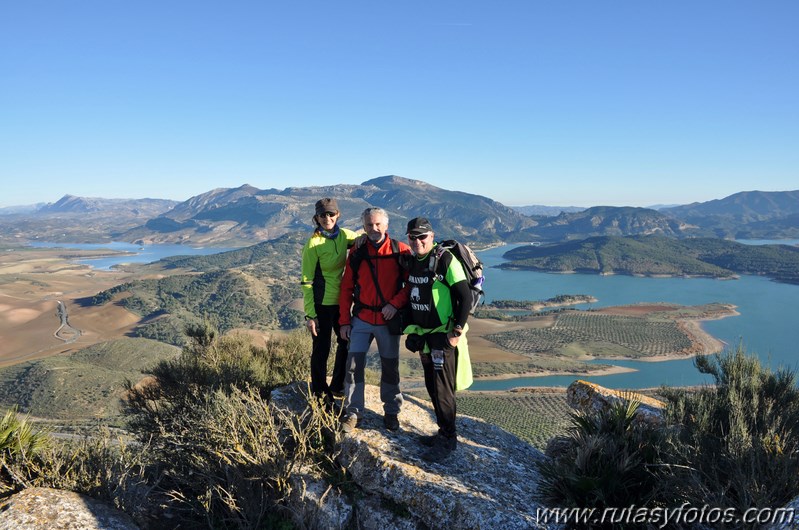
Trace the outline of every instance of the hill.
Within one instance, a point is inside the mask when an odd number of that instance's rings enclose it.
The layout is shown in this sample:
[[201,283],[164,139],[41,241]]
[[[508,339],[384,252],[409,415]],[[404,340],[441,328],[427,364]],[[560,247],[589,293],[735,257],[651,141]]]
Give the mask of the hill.
[[662,209],[661,212],[702,228],[708,233],[719,237],[739,239],[750,238],[790,238],[799,236],[799,190],[774,192],[750,191],[737,193],[721,199]]
[[659,236],[639,236],[623,237],[603,236],[553,245],[519,247],[506,253],[505,257],[511,261],[500,266],[504,268],[565,272],[578,272],[608,274],[697,276],[719,278],[733,278],[737,274],[763,275],[787,283],[799,283],[799,248],[786,245],[773,245],[753,246],[715,238],[699,238],[680,240]]
[[36,212],[41,214],[93,213],[114,211],[117,215],[148,216],[154,216],[170,209],[176,205],[177,201],[147,198],[143,199],[113,199],[80,197],[67,194],[55,203],[42,205]]
[[23,410],[35,416],[53,419],[72,420],[109,419],[119,415],[119,401],[125,380],[138,381],[142,376],[142,369],[148,368],[159,360],[175,356],[180,352],[177,348],[158,342],[139,338],[135,339],[120,339],[91,346],[70,355],[60,355],[0,369],[0,404],[7,408],[17,405]]
[[313,204],[323,196],[337,197],[342,213],[341,226],[360,228],[359,214],[368,206],[387,209],[391,218],[390,234],[403,235],[405,222],[411,217],[424,216],[432,221],[440,239],[457,238],[476,246],[519,241],[559,241],[592,237],[658,234],[677,238],[694,237],[755,238],[781,239],[799,237],[799,191],[771,192],[742,192],[722,199],[682,206],[654,208],[596,206],[589,208],[534,206],[509,207],[483,196],[439,188],[423,181],[389,175],[368,180],[359,185],[342,184],[318,186],[262,189],[246,184],[236,188],[218,188],[180,202],[151,199],[107,199],[65,196],[55,203],[41,206],[34,212],[27,208],[8,209],[7,215],[0,215],[0,242],[21,241],[36,239],[55,242],[94,242],[125,241],[137,243],[178,243],[212,246],[246,246],[294,232],[307,233],[312,227]]
[[96,243],[107,243],[113,241],[120,241],[120,234],[140,225],[172,208],[178,202],[164,199],[111,199],[78,197],[70,195],[66,195],[55,203],[39,205],[34,209],[5,209],[14,215],[0,215],[0,242],[13,243],[29,240],[37,240],[51,242]]
[[177,345],[183,345],[185,324],[206,318],[223,332],[240,327],[256,329],[293,329],[302,322],[302,314],[290,306],[300,297],[299,272],[303,237],[298,234],[288,234],[283,237],[246,248],[208,256],[174,257],[140,268],[144,272],[170,269],[167,277],[133,280],[103,291],[80,301],[86,305],[102,305],[115,302],[143,318],[133,332],[135,336],[145,337]]
[[342,212],[341,225],[358,229],[361,224],[359,216],[368,207],[383,207],[390,215],[390,233],[404,235],[404,225],[411,217],[424,216],[430,219],[441,237],[465,239],[473,243],[489,243],[514,238],[519,231],[534,225],[535,221],[497,202],[482,196],[442,189],[421,181],[395,176],[386,176],[369,180],[359,185],[341,185],[263,190],[247,185],[232,189],[217,189],[190,199],[122,235],[125,240],[159,243],[191,241],[195,244],[243,244],[275,238],[290,232],[310,230],[315,202],[322,197],[336,197]]
[[540,219],[538,225],[525,231],[545,241],[561,241],[571,239],[581,239],[597,236],[619,236],[657,234],[674,237],[686,237],[695,228],[655,210],[645,208],[598,206],[576,212],[564,212],[553,218]]
[[562,207],[558,206],[536,205],[526,205],[524,206],[511,206],[511,208],[525,215],[543,217],[554,217],[564,212],[569,213],[578,212],[586,209],[582,207],[566,206]]

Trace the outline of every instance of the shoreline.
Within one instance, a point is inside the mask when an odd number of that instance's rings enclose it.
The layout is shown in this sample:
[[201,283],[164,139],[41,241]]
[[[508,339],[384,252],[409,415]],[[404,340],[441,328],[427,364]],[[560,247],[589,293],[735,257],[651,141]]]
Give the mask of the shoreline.
[[[701,325],[703,321],[716,320],[740,314],[735,306],[727,304],[716,307],[699,306],[701,312],[694,317],[675,318],[674,321],[691,344],[682,351],[660,355],[635,357],[627,356],[596,356],[586,355],[580,360],[605,362],[611,366],[591,370],[589,364],[585,364],[586,371],[547,369],[511,374],[502,374],[474,377],[474,381],[498,381],[511,379],[555,376],[598,377],[639,371],[637,369],[614,365],[613,361],[663,362],[689,359],[697,356],[714,354],[722,351],[727,345],[703,329]],[[476,319],[470,320],[471,333],[469,339],[472,362],[513,362],[514,358],[519,362],[529,361],[531,357],[501,349],[498,345],[484,338],[494,333],[517,330],[533,327],[546,328],[554,322],[554,317],[542,317],[534,321],[509,322],[490,319]],[[655,312],[672,310],[680,306],[664,303],[651,303],[649,304],[617,306],[601,309],[600,312],[644,317]]]
[[485,376],[474,376],[474,381],[486,381],[503,380],[519,378],[532,378],[539,377],[560,376],[593,377],[618,374],[623,373],[635,372],[639,370],[632,368],[613,365],[585,372],[575,372],[566,370],[562,371],[558,370],[546,370],[531,372],[524,372],[516,374],[505,374]]

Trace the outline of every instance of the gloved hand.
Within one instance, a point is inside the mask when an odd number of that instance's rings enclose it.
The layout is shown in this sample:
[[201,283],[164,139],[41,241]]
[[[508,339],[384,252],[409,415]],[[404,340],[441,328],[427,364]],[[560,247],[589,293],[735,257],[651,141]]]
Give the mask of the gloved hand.
[[409,334],[406,336],[405,347],[410,351],[415,352],[419,352],[423,351],[425,344],[425,339],[422,335],[416,334]]

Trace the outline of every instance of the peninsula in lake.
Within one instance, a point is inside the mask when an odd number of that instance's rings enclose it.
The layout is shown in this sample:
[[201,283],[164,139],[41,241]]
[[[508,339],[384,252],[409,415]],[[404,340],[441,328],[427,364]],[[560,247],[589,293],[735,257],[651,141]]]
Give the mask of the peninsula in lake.
[[510,269],[568,273],[624,274],[646,276],[673,276],[733,279],[742,274],[766,276],[780,282],[799,284],[799,247],[787,245],[748,245],[718,238],[700,238],[678,239],[653,235],[639,235],[630,237],[612,236],[591,237],[583,240],[537,246],[531,245],[518,247],[507,252],[504,256],[509,262],[501,264],[501,268]]

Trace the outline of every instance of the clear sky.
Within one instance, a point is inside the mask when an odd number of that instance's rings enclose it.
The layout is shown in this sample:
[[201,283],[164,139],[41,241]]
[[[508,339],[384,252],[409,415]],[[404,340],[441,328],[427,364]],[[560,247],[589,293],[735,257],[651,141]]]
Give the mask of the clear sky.
[[469,0],[339,1],[199,0],[4,0],[0,10],[0,206],[53,202],[65,194],[93,197],[185,199],[212,189],[250,184],[259,188],[359,183],[378,176],[396,174],[446,188],[484,195],[508,205],[544,204],[565,206],[682,204],[719,198],[744,190],[799,190],[799,0]]

